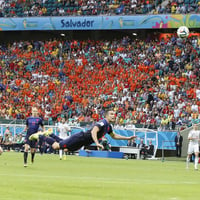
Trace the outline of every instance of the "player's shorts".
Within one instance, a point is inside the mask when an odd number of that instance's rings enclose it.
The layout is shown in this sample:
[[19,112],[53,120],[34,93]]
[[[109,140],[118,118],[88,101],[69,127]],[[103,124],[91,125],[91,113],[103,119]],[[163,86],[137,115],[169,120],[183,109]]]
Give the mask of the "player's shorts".
[[188,148],[188,154],[190,154],[194,153],[199,152],[199,144],[193,144],[189,143]]
[[68,149],[70,151],[74,151],[78,150],[83,146],[87,146],[93,143],[93,140],[90,138],[86,137],[84,132],[80,132],[75,134],[74,134],[68,138],[59,142],[60,148],[61,149]]
[[30,141],[29,139],[30,135],[26,135],[24,143],[29,145],[31,149],[32,148],[36,148],[37,140]]

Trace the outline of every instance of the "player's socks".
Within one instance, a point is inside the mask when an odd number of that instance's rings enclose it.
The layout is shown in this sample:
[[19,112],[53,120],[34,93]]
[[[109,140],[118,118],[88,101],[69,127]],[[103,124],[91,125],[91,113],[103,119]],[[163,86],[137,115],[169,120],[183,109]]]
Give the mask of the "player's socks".
[[59,157],[61,161],[62,159],[62,149],[59,149]]
[[67,153],[67,152],[64,151],[63,161],[64,160],[66,160],[67,156],[66,157]]
[[43,147],[40,146],[39,149],[40,154],[42,155],[44,150],[43,151]]
[[35,153],[31,153],[31,162],[34,163],[34,161]]
[[28,152],[24,152],[24,167],[27,167],[27,164]]
[[199,158],[197,157],[195,157],[195,170],[198,170],[198,162]]
[[42,156],[43,153],[43,144],[44,140],[40,139],[40,136],[39,138],[38,144],[39,148],[39,151]]
[[188,170],[189,166],[190,158],[188,156],[186,159],[186,167]]

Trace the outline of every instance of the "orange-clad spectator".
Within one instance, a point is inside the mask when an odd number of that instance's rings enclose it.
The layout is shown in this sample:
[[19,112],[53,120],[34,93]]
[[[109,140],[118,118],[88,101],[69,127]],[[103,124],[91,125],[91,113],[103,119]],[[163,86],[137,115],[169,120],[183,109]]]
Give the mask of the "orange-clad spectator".
[[177,47],[175,50],[177,58],[178,57],[180,57],[182,52],[182,50],[181,49]]
[[188,103],[187,102],[186,107],[185,109],[187,113],[191,113],[191,105],[192,104]]
[[127,98],[124,102],[126,110],[127,109],[128,111],[129,105],[129,100]]
[[84,108],[86,108],[89,102],[90,101],[86,98],[83,98],[81,103],[82,103]]
[[30,87],[30,86],[29,82],[25,82],[23,85],[24,90],[25,89],[29,89]]
[[55,110],[56,112],[54,113],[58,114],[62,112],[62,106],[57,104],[55,104]]
[[52,90],[52,92],[55,88],[55,83],[48,81],[48,86],[49,90]]
[[82,112],[78,117],[78,121],[80,122],[84,122],[85,121],[85,117]]
[[20,86],[20,85],[22,81],[23,80],[17,79],[15,80],[16,86]]
[[192,112],[191,115],[192,119],[198,119],[199,114],[196,110],[195,112]]
[[152,69],[149,73],[149,76],[152,77],[154,76],[154,71]]
[[186,91],[188,98],[193,99],[196,95],[195,89],[193,88],[189,88],[191,89],[187,90],[187,93]]
[[93,111],[92,117],[94,121],[99,121],[99,114],[95,111],[94,113]]

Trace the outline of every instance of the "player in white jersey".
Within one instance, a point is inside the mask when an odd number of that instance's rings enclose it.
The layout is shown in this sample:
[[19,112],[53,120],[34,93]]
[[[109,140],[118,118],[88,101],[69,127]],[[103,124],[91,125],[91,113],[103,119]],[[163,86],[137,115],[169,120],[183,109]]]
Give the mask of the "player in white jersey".
[[189,142],[188,147],[188,154],[186,162],[186,168],[189,168],[189,163],[193,152],[195,154],[195,158],[194,165],[195,170],[198,170],[198,166],[199,154],[199,145],[200,135],[200,131],[198,130],[198,126],[197,124],[193,124],[193,129],[189,132],[188,137]]
[[3,150],[1,146],[0,147],[0,156],[3,152]]
[[[60,122],[58,126],[59,137],[62,139],[67,139],[70,135],[71,129],[66,123],[65,118],[62,118],[61,120],[61,124]],[[66,155],[64,155],[64,158],[63,156],[63,152],[64,153],[62,149],[61,150],[60,148],[59,153],[60,160],[62,160],[62,156],[64,159],[64,160],[66,159]]]

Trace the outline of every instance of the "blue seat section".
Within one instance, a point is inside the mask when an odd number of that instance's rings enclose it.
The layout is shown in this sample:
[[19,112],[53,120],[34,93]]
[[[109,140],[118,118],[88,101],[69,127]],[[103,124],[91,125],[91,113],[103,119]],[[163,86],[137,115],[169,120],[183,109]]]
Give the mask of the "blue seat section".
[[120,159],[124,157],[124,154],[121,152],[117,152],[101,151],[92,150],[90,151],[80,150],[79,152],[79,156],[88,157],[94,157],[109,158],[115,158]]

